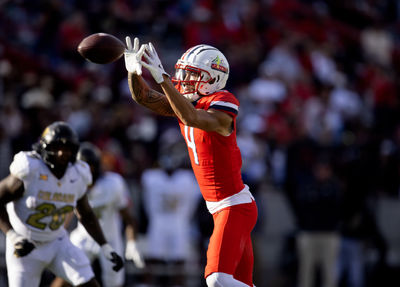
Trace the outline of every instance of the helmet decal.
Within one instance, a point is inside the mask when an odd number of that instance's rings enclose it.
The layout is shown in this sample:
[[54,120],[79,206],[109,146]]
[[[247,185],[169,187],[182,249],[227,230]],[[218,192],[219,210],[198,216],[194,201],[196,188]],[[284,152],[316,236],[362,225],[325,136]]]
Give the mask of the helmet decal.
[[228,69],[224,66],[225,64],[222,59],[221,60],[219,56],[218,56],[212,61],[211,66],[211,68],[222,72],[224,73],[228,73]]
[[46,134],[48,134],[50,131],[50,129],[48,125],[44,130],[41,135],[41,138],[44,138]]

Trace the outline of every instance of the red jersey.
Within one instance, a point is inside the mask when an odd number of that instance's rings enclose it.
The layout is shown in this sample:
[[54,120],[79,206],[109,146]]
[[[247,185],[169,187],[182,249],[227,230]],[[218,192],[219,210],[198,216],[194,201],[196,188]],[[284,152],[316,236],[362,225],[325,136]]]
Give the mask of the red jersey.
[[196,128],[186,126],[181,122],[179,122],[181,132],[187,144],[192,167],[200,188],[202,195],[206,201],[218,201],[233,195],[241,191],[244,187],[241,175],[242,160],[240,151],[237,145],[236,136],[236,119],[239,108],[239,101],[230,93],[226,91],[219,91],[208,96],[202,97],[196,102],[193,103],[196,109],[202,109],[207,110],[212,108],[229,114],[233,119],[233,132],[228,136],[221,135],[216,132],[209,132]]

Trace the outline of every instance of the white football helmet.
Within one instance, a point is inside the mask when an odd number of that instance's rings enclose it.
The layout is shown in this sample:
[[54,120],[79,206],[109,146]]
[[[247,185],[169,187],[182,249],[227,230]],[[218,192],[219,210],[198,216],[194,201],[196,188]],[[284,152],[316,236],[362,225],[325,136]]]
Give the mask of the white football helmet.
[[202,44],[192,47],[185,52],[177,62],[175,66],[176,71],[175,76],[172,80],[178,85],[178,90],[187,98],[193,102],[202,96],[211,94],[225,87],[229,74],[229,65],[227,60],[223,54],[217,49],[211,46]]

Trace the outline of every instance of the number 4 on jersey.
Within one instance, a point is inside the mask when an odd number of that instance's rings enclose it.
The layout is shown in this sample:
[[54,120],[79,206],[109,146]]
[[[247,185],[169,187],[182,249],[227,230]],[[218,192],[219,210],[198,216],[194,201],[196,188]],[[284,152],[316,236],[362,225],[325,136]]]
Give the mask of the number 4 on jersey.
[[197,154],[196,147],[194,139],[194,131],[193,127],[189,127],[185,125],[184,127],[185,137],[188,146],[193,152],[193,156],[195,164],[199,164],[198,156]]

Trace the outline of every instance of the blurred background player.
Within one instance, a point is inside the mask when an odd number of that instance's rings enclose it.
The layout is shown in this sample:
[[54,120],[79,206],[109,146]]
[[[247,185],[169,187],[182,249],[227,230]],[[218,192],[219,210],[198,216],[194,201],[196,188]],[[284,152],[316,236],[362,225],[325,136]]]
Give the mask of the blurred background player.
[[185,281],[186,265],[193,254],[193,240],[194,225],[192,219],[200,198],[199,188],[193,173],[184,166],[187,156],[184,142],[180,140],[178,130],[172,128],[165,131],[160,138],[159,167],[145,170],[142,175],[142,181],[144,206],[149,220],[147,235],[147,243],[146,262],[149,268],[148,281],[156,286],[186,286]]
[[[99,220],[100,225],[108,242],[120,254],[124,251],[123,238],[121,232],[123,225],[125,226],[126,245],[125,254],[126,259],[132,260],[137,268],[144,268],[144,262],[136,244],[136,223],[130,213],[129,206],[130,199],[127,185],[122,176],[114,172],[103,172],[101,162],[101,151],[94,145],[88,142],[83,142],[77,155],[77,159],[88,163],[93,176],[93,183],[89,188],[87,196],[90,204]],[[101,269],[101,281],[103,286],[112,287],[123,286],[125,277],[124,268],[117,272],[111,270],[109,261],[105,258],[101,252],[100,247],[92,237],[88,234],[83,225],[78,222],[77,226],[71,233],[70,238],[72,243],[84,251],[92,262],[98,257]],[[61,286],[68,286],[63,278],[57,278],[52,282],[52,287]]]
[[75,209],[78,218],[82,225],[98,244],[105,258],[110,262],[109,267],[112,272],[118,272],[123,266],[123,260],[106,241],[96,217],[89,204],[86,194],[87,187],[92,183],[92,176],[88,165],[80,160],[76,160],[79,144],[78,136],[70,126],[63,122],[54,122],[45,129],[39,140],[33,147],[33,151],[26,152],[22,151],[16,154],[10,166],[10,174],[0,182],[0,228],[6,235],[6,258],[9,286],[16,287],[30,287],[39,286],[42,273],[46,269],[75,286],[98,286],[88,259],[82,250],[72,244],[64,227],[64,222],[67,215]]
[[[224,55],[217,49],[208,45],[198,45],[188,49],[176,63],[175,86],[165,71],[154,47],[151,43],[139,47],[139,39],[135,38],[133,48],[130,38],[126,37],[125,65],[128,72],[128,82],[132,97],[138,103],[163,116],[172,116],[178,119],[182,134],[186,141],[193,170],[208,208],[214,219],[214,228],[207,251],[207,263],[204,276],[208,286],[253,286],[253,271],[254,259],[252,243],[250,235],[257,221],[257,207],[248,186],[244,184],[241,175],[242,161],[236,138],[236,119],[239,109],[239,102],[232,93],[224,90],[229,74],[229,64]],[[142,72],[142,65],[148,69],[154,79],[160,86],[164,94],[151,89],[141,76]]]

